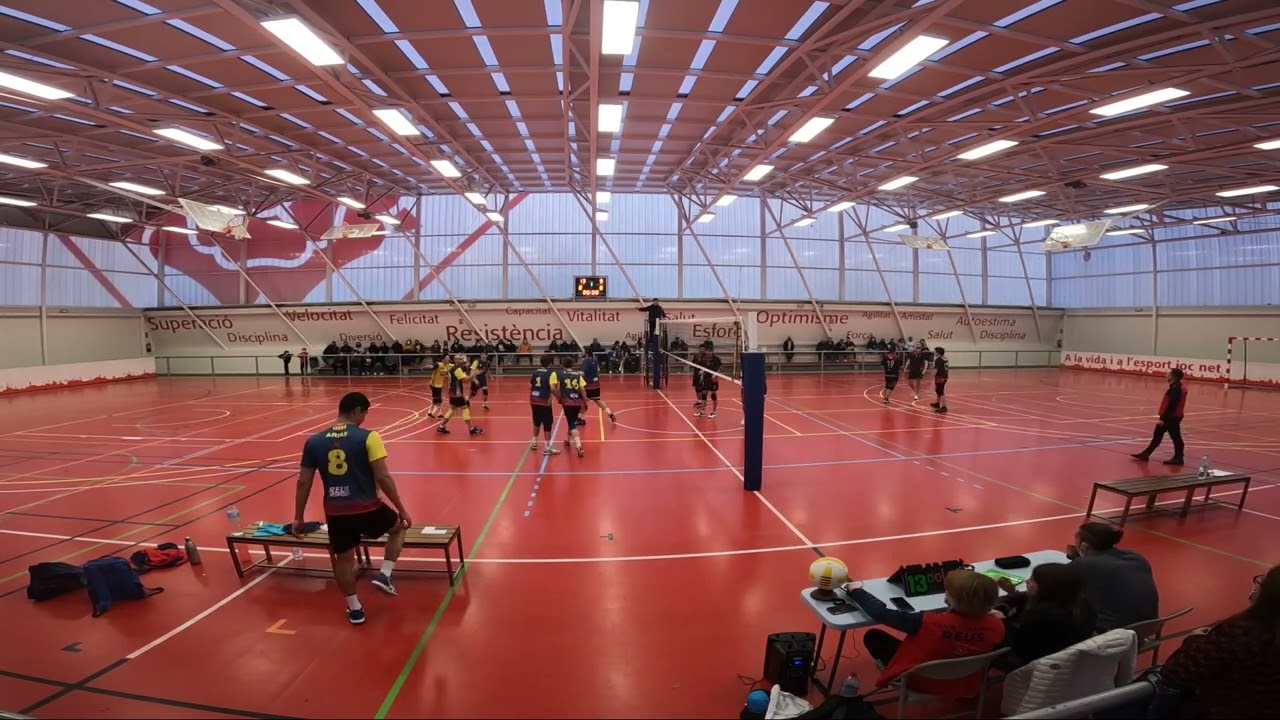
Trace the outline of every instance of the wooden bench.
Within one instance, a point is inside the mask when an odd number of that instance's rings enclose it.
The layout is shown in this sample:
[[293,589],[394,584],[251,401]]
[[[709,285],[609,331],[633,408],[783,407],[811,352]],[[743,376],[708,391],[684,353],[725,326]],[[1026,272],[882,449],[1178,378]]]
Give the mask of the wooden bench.
[[[1124,496],[1126,500],[1123,512],[1118,519],[1118,524],[1123,527],[1131,512],[1131,507],[1135,498],[1146,497],[1147,501],[1144,511],[1134,515],[1147,514],[1157,512],[1169,512],[1156,507],[1156,496],[1162,493],[1185,492],[1185,499],[1178,513],[1180,517],[1186,517],[1191,508],[1195,491],[1205,487],[1204,504],[1233,504],[1211,498],[1212,488],[1230,484],[1243,484],[1243,489],[1236,507],[1243,510],[1252,476],[1244,474],[1231,474],[1211,475],[1201,479],[1195,472],[1189,473],[1145,477],[1108,482],[1094,483],[1086,515],[1086,520],[1092,516],[1099,489]],[[1118,518],[1102,518],[1110,521]]]
[[[243,532],[233,533],[227,536],[227,545],[238,577],[243,578],[246,573],[256,568],[277,567],[272,552],[272,547],[312,549],[321,549],[330,555],[328,532],[317,531],[298,537],[291,535],[254,536],[251,527]],[[415,525],[406,530],[403,550],[435,550],[443,552],[445,569],[397,567],[397,572],[438,573],[447,575],[450,585],[454,585],[465,563],[460,526],[438,525],[433,526]],[[385,535],[379,538],[363,540],[357,551],[357,573],[373,566],[369,551],[370,547],[385,547],[387,539]],[[265,556],[255,561],[248,553],[249,565],[242,561],[240,553],[247,550],[246,546],[260,546]],[[326,569],[282,566],[281,568],[299,572],[332,574],[331,567]],[[456,545],[457,566],[455,569],[453,549]],[[424,528],[432,528],[434,532],[424,534]]]

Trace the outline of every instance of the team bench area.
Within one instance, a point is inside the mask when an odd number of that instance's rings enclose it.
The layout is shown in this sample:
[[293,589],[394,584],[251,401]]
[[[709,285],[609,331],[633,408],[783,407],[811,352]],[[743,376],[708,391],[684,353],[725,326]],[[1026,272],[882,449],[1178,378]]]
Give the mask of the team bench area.
[[[227,535],[227,545],[238,577],[243,578],[246,573],[256,568],[275,567],[272,547],[289,548],[299,547],[305,550],[321,549],[328,553],[328,533],[323,530],[308,533],[302,536],[286,535],[255,535],[249,530]],[[444,557],[445,569],[397,567],[397,573],[409,572],[446,574],[451,585],[455,584],[465,562],[460,526],[442,525],[428,526],[416,525],[406,530],[403,551],[426,550],[442,551]],[[371,540],[365,539],[357,550],[358,573],[373,565],[369,551],[371,547],[385,548],[387,536]],[[331,573],[331,569],[307,568],[290,568],[286,566],[281,568],[304,572],[318,572]],[[264,557],[254,560],[247,546],[261,547]],[[241,558],[242,551],[249,560],[248,565]],[[454,564],[454,549],[456,545],[457,568]]]
[[[1090,498],[1086,516],[1086,520],[1094,514],[1094,507],[1100,489],[1126,497],[1123,513],[1117,518],[1103,518],[1116,521],[1122,526],[1130,516],[1134,498],[1147,497],[1145,511],[1134,515],[1162,512],[1156,505],[1156,498],[1160,493],[1185,492],[1185,499],[1178,514],[1185,518],[1192,507],[1195,491],[1201,488],[1205,489],[1203,504],[1235,504],[1238,509],[1243,509],[1251,480],[1249,475],[1212,470],[1207,477],[1200,478],[1197,473],[1188,473],[1136,478],[1117,481],[1095,483]],[[1229,484],[1243,484],[1238,503],[1228,503],[1211,498],[1212,489]]]

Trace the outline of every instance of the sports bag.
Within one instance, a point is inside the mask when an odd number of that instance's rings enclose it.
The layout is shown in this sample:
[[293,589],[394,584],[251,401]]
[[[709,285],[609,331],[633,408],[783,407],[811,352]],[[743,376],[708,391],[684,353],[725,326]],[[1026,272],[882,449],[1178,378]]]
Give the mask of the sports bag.
[[137,574],[125,558],[107,556],[86,563],[83,568],[87,591],[93,610],[93,617],[98,617],[110,609],[115,601],[142,599],[158,593],[163,592],[163,588],[147,588],[143,586]]
[[29,580],[26,590],[27,598],[39,602],[85,587],[84,573],[80,567],[61,562],[43,562],[28,567]]

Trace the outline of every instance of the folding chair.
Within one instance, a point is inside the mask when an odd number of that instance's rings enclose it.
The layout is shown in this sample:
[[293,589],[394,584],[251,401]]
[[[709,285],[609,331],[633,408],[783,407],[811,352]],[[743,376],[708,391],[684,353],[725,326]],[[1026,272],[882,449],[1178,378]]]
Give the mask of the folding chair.
[[1166,616],[1133,624],[1124,628],[1135,632],[1138,638],[1138,656],[1149,652],[1153,655],[1151,662],[1153,666],[1157,664],[1160,645],[1167,637],[1164,631],[1165,624],[1172,620],[1179,618],[1193,611],[1194,607],[1187,607]]

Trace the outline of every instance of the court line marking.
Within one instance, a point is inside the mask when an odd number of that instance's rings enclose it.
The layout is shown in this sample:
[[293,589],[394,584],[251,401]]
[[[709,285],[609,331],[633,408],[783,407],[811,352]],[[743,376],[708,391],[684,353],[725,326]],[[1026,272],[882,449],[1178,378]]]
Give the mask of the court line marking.
[[[733,474],[738,478],[740,483],[745,483],[745,479],[742,474],[701,431],[671,400],[663,391],[659,390],[658,393],[677,414],[720,459]],[[817,547],[759,491],[751,491],[787,528],[809,548]]]
[[[88,418],[79,418],[64,422],[45,425],[17,431],[13,434],[21,435],[27,432],[59,427],[82,422],[92,422],[108,418],[144,412],[154,412],[155,410],[200,402],[215,397],[228,397],[262,391],[261,386],[250,389],[216,396],[207,396],[162,405],[145,407],[137,410],[128,410],[115,413],[110,413]],[[209,378],[199,378],[207,387]]]
[[[877,445],[866,439],[845,431],[822,420],[817,417],[800,412],[799,414],[809,420],[844,435],[863,443],[879,451],[887,453],[899,459],[907,459],[907,456],[890,449],[884,448]],[[788,406],[780,402],[775,401],[784,408]]]
[[[540,484],[551,456],[544,451],[542,457],[538,471],[533,480],[533,488],[530,495],[530,499],[527,503],[526,508],[523,512],[523,517],[530,517]],[[556,437],[563,415],[554,420],[550,435],[550,447],[554,447],[556,442]],[[535,440],[526,451],[526,454],[536,449],[537,441]],[[523,466],[523,461],[517,468],[517,474],[519,474],[519,468]],[[567,432],[571,433],[572,429],[571,427]]]

